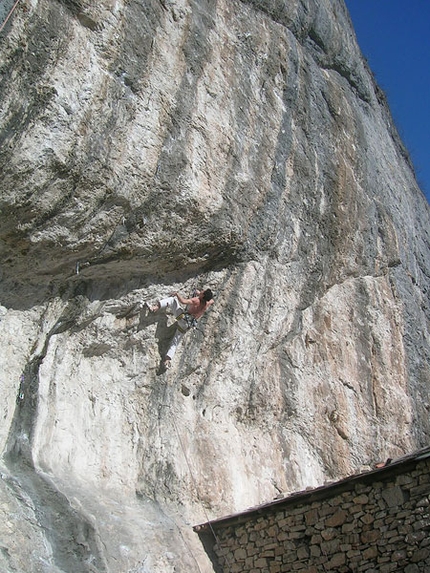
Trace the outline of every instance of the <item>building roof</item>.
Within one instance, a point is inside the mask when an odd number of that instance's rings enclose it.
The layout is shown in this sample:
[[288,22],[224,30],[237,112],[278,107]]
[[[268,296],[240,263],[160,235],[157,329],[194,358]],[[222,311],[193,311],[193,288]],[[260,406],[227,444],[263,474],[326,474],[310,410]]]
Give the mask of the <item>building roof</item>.
[[414,467],[419,461],[430,458],[430,447],[426,447],[413,453],[394,460],[389,459],[385,462],[376,465],[374,469],[352,475],[339,481],[321,486],[316,488],[308,489],[294,493],[282,498],[251,508],[239,513],[233,514],[197,525],[193,528],[197,533],[202,534],[211,532],[215,529],[237,524],[270,512],[278,511],[281,507],[298,505],[304,503],[309,503],[336,495],[341,492],[352,489],[358,483],[367,483],[389,479],[393,476],[402,473],[411,467]]

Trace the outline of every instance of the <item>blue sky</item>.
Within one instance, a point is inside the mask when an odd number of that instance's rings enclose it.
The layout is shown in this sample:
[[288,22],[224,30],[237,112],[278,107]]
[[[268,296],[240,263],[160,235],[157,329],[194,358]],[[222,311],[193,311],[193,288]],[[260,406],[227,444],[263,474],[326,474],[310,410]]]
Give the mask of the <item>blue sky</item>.
[[351,17],[362,53],[366,57],[378,84],[386,94],[395,123],[412,159],[419,184],[430,203],[430,35],[430,0],[345,0]]

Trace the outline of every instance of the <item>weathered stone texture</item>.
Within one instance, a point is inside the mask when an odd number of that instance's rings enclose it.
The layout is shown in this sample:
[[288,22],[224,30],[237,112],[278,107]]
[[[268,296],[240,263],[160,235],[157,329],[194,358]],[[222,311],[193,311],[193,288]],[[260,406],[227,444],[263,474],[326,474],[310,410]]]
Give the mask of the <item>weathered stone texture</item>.
[[[188,525],[271,499],[280,493],[314,486],[427,443],[430,434],[429,349],[430,213],[381,93],[360,53],[343,0],[99,0],[21,0],[0,38],[0,303],[2,423],[0,429],[2,459],[1,504],[16,529],[26,519],[31,572],[42,571],[211,571],[211,567]],[[170,318],[149,315],[137,304],[179,290],[186,294],[203,284],[216,291],[216,304],[195,332],[186,337],[168,374],[158,368],[173,328]],[[19,571],[26,554],[8,542],[0,560]],[[71,527],[67,543],[54,524],[56,517]]]
[[[368,571],[389,572],[413,570],[417,573],[426,573],[430,565],[430,545],[429,541],[430,521],[430,463],[427,452],[427,460],[408,467],[402,473],[389,471],[381,475],[364,474],[307,495],[303,492],[302,499],[292,498],[259,508],[247,514],[235,516],[210,524],[217,543],[212,548],[215,569],[220,573],[234,571],[242,573],[271,573],[335,571],[341,573]],[[209,534],[207,527],[197,527],[203,539]],[[421,489],[417,486],[422,480],[426,483]],[[357,511],[357,496],[361,511]]]

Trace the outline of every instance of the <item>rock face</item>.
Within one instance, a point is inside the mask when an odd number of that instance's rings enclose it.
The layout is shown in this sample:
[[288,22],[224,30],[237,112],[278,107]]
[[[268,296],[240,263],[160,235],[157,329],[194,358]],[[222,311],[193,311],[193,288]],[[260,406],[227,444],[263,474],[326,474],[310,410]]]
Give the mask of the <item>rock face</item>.
[[[387,457],[395,457],[429,443],[429,357],[430,213],[384,99],[360,53],[343,0],[50,0],[22,0],[1,35],[0,135],[1,379],[2,394],[0,516],[1,570],[31,573],[129,573],[212,572],[212,567],[190,526],[271,500],[274,496],[339,478]],[[159,365],[175,325],[170,316],[148,314],[141,304],[178,290],[186,295],[203,285],[216,291],[215,306],[184,339],[170,371],[163,372]]]

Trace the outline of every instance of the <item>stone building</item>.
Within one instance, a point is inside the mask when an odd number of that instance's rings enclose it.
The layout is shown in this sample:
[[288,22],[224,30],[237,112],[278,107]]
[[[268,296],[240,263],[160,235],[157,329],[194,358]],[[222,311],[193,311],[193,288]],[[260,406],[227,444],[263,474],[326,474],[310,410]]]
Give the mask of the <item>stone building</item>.
[[322,571],[391,573],[401,571],[407,573],[425,573],[430,571],[430,447],[395,461],[388,460],[383,466],[315,489],[303,491],[241,513],[200,525],[195,528],[218,573],[283,573],[293,571],[305,573],[318,573]]

